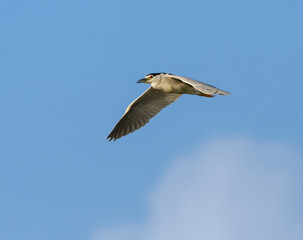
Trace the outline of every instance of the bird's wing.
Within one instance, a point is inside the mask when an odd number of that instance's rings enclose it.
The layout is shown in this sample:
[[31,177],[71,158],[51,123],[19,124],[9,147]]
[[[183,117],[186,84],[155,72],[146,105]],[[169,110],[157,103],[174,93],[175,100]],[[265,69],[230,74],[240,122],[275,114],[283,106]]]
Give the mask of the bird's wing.
[[219,94],[220,95],[230,95],[230,93],[226,91],[221,90],[215,87],[205,83],[195,80],[186,77],[174,75],[169,76],[169,77],[183,82],[190,85],[199,91],[207,95]]
[[113,138],[115,140],[132,132],[140,128],[150,121],[149,120],[162,110],[164,108],[178,99],[182,95],[180,94],[170,93],[166,93],[159,90],[154,89],[151,87],[148,89],[128,106],[123,116],[122,117],[108,136],[107,138],[110,142]]

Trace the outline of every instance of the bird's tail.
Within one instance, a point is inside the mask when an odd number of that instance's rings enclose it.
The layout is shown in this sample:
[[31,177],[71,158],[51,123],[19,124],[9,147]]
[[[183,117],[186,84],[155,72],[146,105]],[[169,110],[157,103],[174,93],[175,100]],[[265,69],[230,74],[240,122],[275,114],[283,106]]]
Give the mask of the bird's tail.
[[218,89],[218,92],[215,94],[224,95],[229,95],[232,93]]
[[208,97],[213,97],[218,94],[219,95],[230,95],[230,94],[229,92],[218,89],[213,93],[212,94],[208,94],[201,92],[198,94],[199,96]]

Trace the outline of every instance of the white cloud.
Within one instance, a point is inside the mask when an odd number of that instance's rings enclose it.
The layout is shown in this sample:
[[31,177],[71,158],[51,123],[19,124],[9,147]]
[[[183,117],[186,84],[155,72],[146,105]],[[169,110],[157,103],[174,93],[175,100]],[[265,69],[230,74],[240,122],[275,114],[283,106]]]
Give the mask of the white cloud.
[[224,137],[226,138],[216,138],[208,142],[201,144],[201,149],[190,156],[183,156],[173,162],[159,183],[159,185],[151,195],[149,205],[150,214],[144,226],[140,224],[117,226],[98,233],[94,240],[182,240],[187,239],[194,240],[199,239],[222,240],[248,240],[253,239],[264,240],[273,239],[277,240],[281,239],[303,239],[303,213],[300,208],[303,191],[300,185],[303,180],[301,173],[303,164],[295,150],[283,144],[266,142],[261,143],[250,139]]

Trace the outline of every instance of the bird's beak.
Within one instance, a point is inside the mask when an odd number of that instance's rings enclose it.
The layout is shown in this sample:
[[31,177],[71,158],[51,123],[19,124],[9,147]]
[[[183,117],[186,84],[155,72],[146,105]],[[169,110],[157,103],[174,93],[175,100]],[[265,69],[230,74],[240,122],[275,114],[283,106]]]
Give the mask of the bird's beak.
[[143,78],[139,80],[138,79],[137,83],[145,83],[146,79],[144,78]]

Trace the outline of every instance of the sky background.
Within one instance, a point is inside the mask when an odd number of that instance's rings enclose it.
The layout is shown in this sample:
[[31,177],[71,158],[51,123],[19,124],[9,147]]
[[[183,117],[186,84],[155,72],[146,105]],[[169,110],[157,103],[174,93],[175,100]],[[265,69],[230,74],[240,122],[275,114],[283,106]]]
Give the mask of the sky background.
[[[13,240],[53,239],[126,240],[198,239],[202,236],[206,239],[302,239],[303,203],[303,113],[302,109],[303,69],[303,2],[298,0],[228,1],[174,1],[170,0],[138,1],[72,1],[64,0],[28,1],[0,0],[0,239]],[[135,82],[150,72],[167,72],[185,76],[211,84],[233,94],[210,99],[196,96],[183,96],[175,103],[165,109],[143,128],[115,142],[108,143],[105,139],[130,103],[149,87]]]

